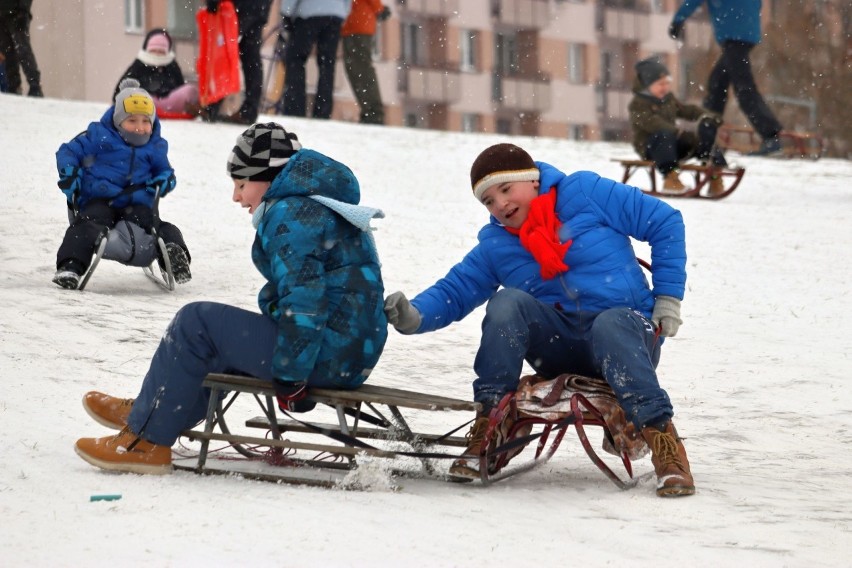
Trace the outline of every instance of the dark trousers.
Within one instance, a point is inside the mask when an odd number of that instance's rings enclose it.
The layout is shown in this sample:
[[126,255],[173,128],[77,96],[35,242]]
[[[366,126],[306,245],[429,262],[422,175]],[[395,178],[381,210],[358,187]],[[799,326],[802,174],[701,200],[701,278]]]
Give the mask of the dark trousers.
[[[107,199],[94,199],[89,201],[80,210],[67,230],[57,253],[57,267],[72,259],[82,271],[88,268],[97,245],[102,237],[121,220],[126,220],[149,232],[153,229],[155,220],[152,208],[142,205],[133,205],[119,209],[111,208]],[[159,234],[166,244],[173,243],[181,247],[190,255],[180,231],[175,225],[161,220],[159,226]]]
[[776,135],[782,130],[782,126],[770,109],[759,92],[755,83],[750,64],[750,51],[754,48],[754,44],[740,41],[728,41],[721,45],[722,53],[714,66],[708,79],[707,94],[703,104],[704,107],[721,115],[724,111],[728,96],[728,88],[732,86],[740,108],[756,131],[762,138],[770,138]]
[[285,61],[286,69],[283,114],[294,116],[306,116],[306,75],[305,66],[312,49],[316,44],[317,64],[319,75],[313,107],[312,117],[326,119],[330,118],[333,107],[334,76],[337,50],[340,37],[340,29],[343,22],[341,18],[330,16],[319,16],[308,18],[297,18],[293,23],[293,30],[286,50]]
[[709,160],[714,147],[717,130],[716,126],[708,121],[700,121],[697,127],[697,133],[688,132],[659,131],[648,137],[645,150],[645,158],[654,162],[660,172],[664,175],[675,169],[680,161],[693,157],[705,161]]
[[360,122],[368,124],[384,124],[384,112],[377,78],[372,59],[372,35],[356,34],[342,38],[344,63],[345,69],[349,82],[360,108]]
[[539,375],[552,379],[565,372],[604,378],[613,389],[628,418],[639,428],[671,418],[673,411],[669,396],[659,385],[655,369],[659,361],[661,342],[656,339],[652,323],[639,313],[629,308],[613,308],[600,313],[568,313],[542,303],[527,293],[512,289],[503,289],[496,293],[488,303],[482,325],[481,344],[474,363],[474,370],[478,378],[474,382],[474,399],[487,407],[495,405],[504,394],[516,390],[525,360]]
[[263,29],[268,19],[269,11],[272,0],[236,0],[234,4],[237,14],[240,37],[239,44],[239,54],[244,80],[245,96],[239,111],[240,117],[251,122],[255,122],[258,115],[263,83],[263,71],[260,53]]
[[18,93],[21,89],[21,78],[19,66],[22,68],[31,92],[41,92],[40,72],[31,45],[29,29],[32,16],[30,12],[19,10],[18,14],[6,14],[0,15],[0,48],[3,48],[6,56],[6,72],[9,92]]

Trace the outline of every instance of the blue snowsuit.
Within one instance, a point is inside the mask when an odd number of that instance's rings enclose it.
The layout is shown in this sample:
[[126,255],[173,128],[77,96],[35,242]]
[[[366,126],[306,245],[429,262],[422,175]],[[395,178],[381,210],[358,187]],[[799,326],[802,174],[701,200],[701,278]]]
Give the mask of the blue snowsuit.
[[[671,403],[665,391],[659,387],[655,370],[660,347],[649,319],[657,294],[683,299],[685,284],[685,232],[681,214],[671,206],[632,187],[603,178],[592,172],[565,174],[547,163],[535,162],[540,171],[540,193],[557,190],[556,213],[560,222],[559,241],[574,240],[563,259],[570,269],[555,278],[545,281],[533,256],[494,218],[479,232],[478,243],[446,276],[411,300],[423,318],[418,333],[439,329],[463,318],[480,305],[488,301],[480,346],[475,362],[474,399],[487,407],[495,405],[505,393],[516,389],[525,359],[537,373],[552,378],[566,371],[604,377],[613,388],[629,418],[639,427],[672,417]],[[653,293],[630,242],[630,237],[651,244]]]
[[181,431],[198,423],[204,417],[209,398],[209,389],[202,388],[203,379],[210,372],[226,372],[252,376],[269,381],[307,381],[310,387],[357,388],[366,380],[378,360],[387,338],[387,321],[383,309],[384,290],[377,253],[368,226],[370,218],[381,213],[358,205],[360,194],[358,182],[348,167],[311,150],[302,150],[293,155],[281,173],[275,178],[254,215],[257,231],[252,250],[252,261],[267,281],[257,296],[261,314],[214,302],[195,302],[183,307],[169,325],[154,356],[128,420],[131,430],[153,444],[172,445]]

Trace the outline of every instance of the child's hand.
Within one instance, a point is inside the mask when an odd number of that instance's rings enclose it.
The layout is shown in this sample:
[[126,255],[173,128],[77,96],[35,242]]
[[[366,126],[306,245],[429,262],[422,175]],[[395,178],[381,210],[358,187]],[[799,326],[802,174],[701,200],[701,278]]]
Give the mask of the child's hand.
[[82,174],[80,167],[70,166],[65,166],[60,171],[60,178],[58,182],[58,186],[65,195],[69,204],[73,202],[74,194],[81,190]]
[[156,176],[147,182],[146,186],[146,190],[155,196],[159,188],[159,193],[161,197],[164,196],[175,188],[176,184],[176,179],[172,171],[167,171]]
[[412,334],[420,327],[422,316],[410,303],[403,292],[394,292],[385,299],[384,306],[384,310],[389,323],[398,331],[403,334]]

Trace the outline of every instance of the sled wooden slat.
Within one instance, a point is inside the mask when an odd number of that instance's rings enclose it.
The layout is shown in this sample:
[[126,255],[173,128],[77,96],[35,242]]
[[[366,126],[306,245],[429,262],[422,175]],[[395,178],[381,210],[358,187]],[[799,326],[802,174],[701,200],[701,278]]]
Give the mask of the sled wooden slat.
[[390,458],[398,457],[391,451],[386,451],[354,448],[345,446],[329,445],[298,442],[232,434],[225,434],[212,432],[194,431],[188,431],[185,436],[202,440],[214,440],[235,443],[260,445],[278,448],[301,450],[332,453],[337,455],[354,456],[362,452],[372,456]]

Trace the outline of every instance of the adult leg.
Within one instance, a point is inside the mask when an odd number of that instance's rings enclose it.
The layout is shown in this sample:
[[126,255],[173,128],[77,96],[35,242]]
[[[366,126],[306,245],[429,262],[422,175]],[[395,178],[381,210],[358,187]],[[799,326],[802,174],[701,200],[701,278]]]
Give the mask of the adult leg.
[[5,64],[7,84],[7,92],[14,94],[21,94],[21,78],[18,57],[14,47],[14,41],[12,37],[12,33],[13,21],[11,16],[4,15],[0,17],[0,49],[6,57]]
[[306,116],[306,88],[305,84],[306,78],[305,65],[316,37],[315,18],[295,20],[289,43],[285,53],[285,85],[283,114],[293,116]]
[[630,308],[615,308],[604,311],[596,317],[592,326],[591,339],[595,363],[615,393],[629,420],[639,428],[669,420],[673,414],[671,402],[666,392],[660,387],[655,370],[660,358],[660,343],[656,337],[651,322]]
[[210,390],[202,387],[203,380],[210,372],[228,372],[253,376],[265,380],[272,381],[271,362],[277,336],[277,324],[264,315],[223,304],[208,302],[193,302],[181,308],[168,326],[154,355],[138,396],[135,400],[127,422],[131,431],[153,444],[171,446],[182,431],[200,422],[205,416],[210,394]]
[[267,22],[271,0],[252,0],[249,7],[248,2],[244,2],[238,5],[238,17],[240,33],[239,52],[244,79],[245,95],[239,113],[241,118],[249,122],[255,122],[258,115],[263,79],[262,63],[260,53],[263,27]]
[[344,58],[344,66],[349,82],[360,108],[360,122],[368,124],[384,124],[384,112],[377,78],[372,61],[372,42],[373,36],[361,34],[342,37]]
[[318,21],[317,50],[318,80],[312,115],[315,118],[329,119],[333,109],[334,80],[336,57],[340,36],[340,30],[343,22],[340,18],[329,16],[310,18]]
[[28,96],[43,96],[40,78],[40,73],[33,50],[31,46],[29,29],[32,16],[29,10],[22,11],[16,16],[11,30],[17,56],[19,58],[20,64],[29,85]]
[[768,106],[756,86],[750,64],[750,52],[753,48],[754,44],[736,41],[729,41],[723,47],[723,55],[733,88],[740,107],[754,128],[764,139],[774,137],[782,130],[782,126]]
[[88,201],[79,212],[71,225],[66,232],[57,254],[57,268],[65,268],[64,265],[69,262],[73,263],[71,268],[81,273],[87,269],[90,263],[96,246],[100,240],[115,223],[116,213],[109,205],[107,199],[96,199]]
[[703,107],[720,115],[724,113],[725,107],[727,103],[728,94],[728,90],[730,83],[730,76],[726,64],[726,60],[724,51],[715,64],[708,78],[707,89],[707,93],[703,102]]

